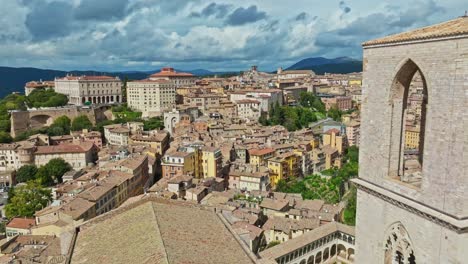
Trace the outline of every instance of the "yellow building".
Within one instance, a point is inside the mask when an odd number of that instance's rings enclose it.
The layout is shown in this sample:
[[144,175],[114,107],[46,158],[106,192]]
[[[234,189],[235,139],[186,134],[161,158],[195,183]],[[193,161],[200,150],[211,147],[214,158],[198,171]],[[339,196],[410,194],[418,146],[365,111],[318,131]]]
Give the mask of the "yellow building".
[[159,156],[165,155],[164,154],[164,153],[169,146],[169,133],[165,131],[152,131],[152,133],[148,135],[138,134],[131,136],[129,140],[129,144],[138,144],[147,145],[154,149]]
[[413,127],[408,128],[407,126],[405,133],[405,148],[408,149],[418,149],[419,147],[420,134],[419,130]]
[[262,149],[250,149],[249,152],[250,160],[250,164],[260,166],[268,164],[266,160],[274,156],[275,152],[275,150],[271,148],[266,148]]
[[341,168],[342,164],[341,156],[339,154],[337,150],[337,149],[331,147],[331,146],[328,145],[323,147],[323,154],[325,157],[325,169],[329,169],[334,167],[339,168]]
[[360,79],[351,79],[348,81],[348,85],[351,86],[361,86],[362,84],[362,80]]
[[272,187],[275,187],[279,180],[283,179],[287,179],[291,177],[296,177],[300,176],[299,170],[300,166],[299,162],[299,158],[296,154],[292,153],[286,153],[276,157],[269,158],[267,162],[268,163],[268,167],[270,174],[270,183]]
[[343,151],[343,136],[340,135],[340,131],[336,129],[331,129],[329,130],[323,134],[323,145],[325,146],[329,146],[336,149],[340,155]]
[[219,148],[211,147],[203,147],[201,150],[201,167],[202,171],[201,172],[200,177],[206,178],[211,177],[219,177],[221,176],[222,168],[222,154],[220,149]]

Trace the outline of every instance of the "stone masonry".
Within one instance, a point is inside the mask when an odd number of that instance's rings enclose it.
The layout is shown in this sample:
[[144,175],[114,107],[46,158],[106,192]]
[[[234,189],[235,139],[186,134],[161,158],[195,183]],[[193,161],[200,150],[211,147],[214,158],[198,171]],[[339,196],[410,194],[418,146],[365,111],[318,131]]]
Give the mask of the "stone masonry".
[[[359,179],[354,181],[358,187],[358,195],[356,263],[465,263],[468,258],[468,58],[468,17],[461,17],[438,25],[369,42],[364,44],[363,104],[362,111],[360,162]],[[428,96],[424,137],[422,180],[421,186],[417,187],[400,181],[402,121],[402,108],[405,91],[408,87],[412,77],[418,70],[422,73]]]

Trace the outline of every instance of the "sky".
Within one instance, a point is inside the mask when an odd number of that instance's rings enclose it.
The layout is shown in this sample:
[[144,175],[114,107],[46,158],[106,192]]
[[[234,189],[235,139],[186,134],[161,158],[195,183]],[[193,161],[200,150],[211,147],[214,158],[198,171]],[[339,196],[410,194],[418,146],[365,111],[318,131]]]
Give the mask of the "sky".
[[384,1],[368,0],[129,0],[1,0],[0,33],[0,65],[12,67],[33,67],[64,70],[130,71],[143,70],[148,71],[166,66],[189,70],[196,69],[206,69],[214,71],[234,71],[246,69],[251,65],[258,65],[261,70],[273,70],[280,66],[287,67],[304,58],[321,56],[331,58],[343,56],[361,59],[362,51],[360,43],[375,38],[441,22],[461,16],[468,7],[465,0],[388,0]]

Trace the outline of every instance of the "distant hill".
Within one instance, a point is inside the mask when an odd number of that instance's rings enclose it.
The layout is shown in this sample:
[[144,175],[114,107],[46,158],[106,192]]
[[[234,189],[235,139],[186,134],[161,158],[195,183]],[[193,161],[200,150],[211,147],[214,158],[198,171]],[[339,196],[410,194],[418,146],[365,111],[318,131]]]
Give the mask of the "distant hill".
[[333,73],[341,73],[362,72],[362,61],[357,60],[347,57],[340,57],[332,59],[321,57],[315,57],[313,58],[307,58],[302,60],[298,62],[286,69],[287,70],[313,70],[316,74]]
[[[32,68],[24,68],[0,67],[0,98],[3,98],[4,96],[13,92],[19,92],[24,93],[24,87],[25,83],[34,80],[54,80],[55,77],[62,77],[68,74],[79,75],[100,75],[117,76],[122,80],[126,78],[133,80],[143,79],[148,77],[152,73],[161,71],[157,69],[153,71],[135,71],[113,72],[85,71],[66,71]],[[197,70],[186,71],[198,76],[202,76],[218,74],[223,74],[201,69],[195,69]],[[183,70],[176,70],[177,71],[185,71]]]

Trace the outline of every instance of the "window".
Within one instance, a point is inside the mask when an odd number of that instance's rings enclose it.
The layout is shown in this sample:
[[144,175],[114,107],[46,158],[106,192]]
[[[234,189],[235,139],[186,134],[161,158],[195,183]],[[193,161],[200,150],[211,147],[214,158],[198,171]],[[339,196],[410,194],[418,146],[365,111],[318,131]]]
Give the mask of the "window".
[[428,102],[428,93],[425,78],[419,67],[411,60],[407,60],[398,72],[394,80],[391,91],[391,101],[392,107],[391,126],[389,176],[398,179],[403,182],[411,184],[416,187],[420,187],[421,183],[423,162],[425,130],[426,126],[426,113]]

